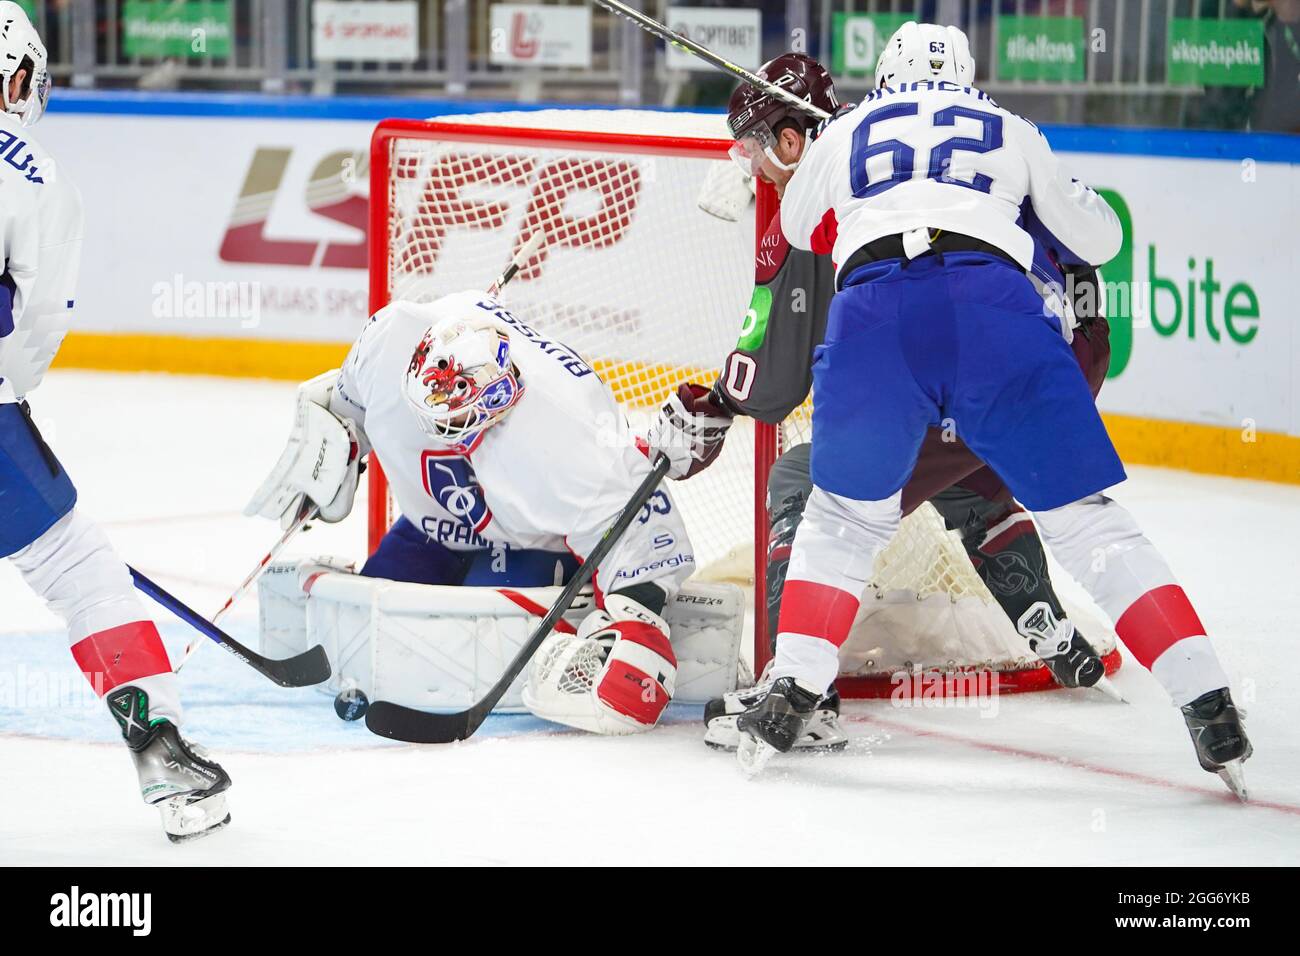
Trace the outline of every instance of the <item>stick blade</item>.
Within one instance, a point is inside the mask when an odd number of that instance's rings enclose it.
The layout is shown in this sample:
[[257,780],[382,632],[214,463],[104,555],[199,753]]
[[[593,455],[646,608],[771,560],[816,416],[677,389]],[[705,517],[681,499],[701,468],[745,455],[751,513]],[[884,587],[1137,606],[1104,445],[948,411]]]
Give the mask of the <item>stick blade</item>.
[[254,661],[253,666],[274,682],[284,687],[306,687],[323,683],[331,677],[332,669],[327,655],[322,645],[317,645],[303,653],[287,659],[277,660],[264,659],[260,666]]
[[478,727],[482,720],[476,713],[476,708],[455,713],[438,714],[417,710],[387,701],[380,700],[371,703],[365,717],[367,729],[380,736],[411,743],[426,744],[445,744],[467,739]]

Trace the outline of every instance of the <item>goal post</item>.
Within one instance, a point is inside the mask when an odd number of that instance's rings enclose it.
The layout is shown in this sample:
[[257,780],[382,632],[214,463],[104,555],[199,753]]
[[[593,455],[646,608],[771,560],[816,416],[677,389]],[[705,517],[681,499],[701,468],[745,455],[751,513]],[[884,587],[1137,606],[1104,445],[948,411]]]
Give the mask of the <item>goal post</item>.
[[[737,338],[753,289],[756,247],[779,204],[772,187],[758,182],[754,201],[733,220],[706,213],[699,205],[731,144],[721,115],[635,110],[543,110],[381,122],[373,134],[370,159],[370,306],[372,314],[394,299],[429,300],[452,292],[485,287],[534,232],[547,237],[542,252],[518,274],[503,298],[523,322],[579,351],[611,388],[632,426],[643,432],[666,397],[684,380],[711,385]],[[962,694],[971,675],[996,674],[998,692],[1051,688],[1051,677],[996,605],[955,537],[928,504],[904,520],[894,541],[878,559],[861,613],[841,656],[844,696],[889,696],[903,675],[945,674],[948,695]],[[714,465],[690,480],[672,483],[704,578],[735,580],[753,588],[753,660],[757,674],[771,655],[766,606],[767,474],[782,449],[810,439],[810,402],[777,427],[738,419]],[[372,551],[394,518],[382,467],[371,460],[367,528]],[[1083,628],[1113,668],[1119,666],[1112,633],[1090,621]]]

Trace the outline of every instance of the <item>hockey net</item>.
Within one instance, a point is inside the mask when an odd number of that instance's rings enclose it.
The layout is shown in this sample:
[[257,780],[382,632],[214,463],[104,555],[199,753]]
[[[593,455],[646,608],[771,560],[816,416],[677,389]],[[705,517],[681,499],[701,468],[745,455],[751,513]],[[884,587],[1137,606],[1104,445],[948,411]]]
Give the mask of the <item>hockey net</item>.
[[[448,293],[485,287],[536,230],[545,233],[545,247],[516,277],[502,299],[523,321],[582,353],[610,386],[634,427],[643,431],[665,398],[685,379],[710,385],[737,338],[753,286],[756,231],[776,208],[772,191],[760,188],[757,202],[735,202],[735,187],[718,196],[729,145],[721,116],[647,111],[543,110],[380,123],[371,142],[371,312],[396,299],[426,301]],[[895,675],[936,671],[955,676],[997,671],[1002,691],[1051,686],[1050,678],[997,607],[957,541],[928,504],[904,521],[898,537],[878,559],[875,580],[843,656],[842,692],[858,696],[890,694],[899,683]],[[719,459],[700,475],[671,487],[689,529],[702,576],[754,586],[755,669],[769,657],[764,600],[766,474],[780,449],[809,439],[809,403],[778,428],[742,420],[731,431]],[[369,529],[372,549],[395,517],[380,468],[371,470]],[[728,207],[725,217],[704,212],[701,206]]]

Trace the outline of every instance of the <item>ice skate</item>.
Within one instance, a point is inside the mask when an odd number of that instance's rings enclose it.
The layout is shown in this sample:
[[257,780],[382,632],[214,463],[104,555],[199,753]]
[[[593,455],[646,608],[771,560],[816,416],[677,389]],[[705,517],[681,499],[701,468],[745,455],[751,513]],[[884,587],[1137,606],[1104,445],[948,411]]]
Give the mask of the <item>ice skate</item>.
[[[755,686],[736,690],[708,702],[705,707],[704,718],[706,726],[705,743],[716,750],[736,751],[741,735],[736,728],[738,717],[761,699],[770,687],[770,682],[762,682]],[[833,685],[828,694],[819,702],[802,735],[793,745],[792,751],[835,751],[845,749],[848,739],[839,723],[840,697]]]
[[1233,703],[1228,688],[1223,688],[1207,693],[1180,708],[1195,746],[1198,760],[1204,769],[1217,774],[1237,797],[1244,802],[1248,800],[1248,792],[1244,778],[1243,763],[1253,754],[1253,748],[1246,735],[1242,721],[1242,714]]
[[1028,639],[1031,648],[1041,659],[1061,686],[1068,688],[1095,688],[1115,700],[1125,702],[1123,697],[1105,675],[1105,667],[1100,655],[1075,627],[1071,621],[1058,619],[1046,602],[1039,601],[1032,605],[1021,617],[1017,624],[1018,631]]
[[138,688],[126,685],[107,695],[110,710],[119,724],[136,766],[143,800],[148,804],[159,808],[164,829],[170,841],[177,843],[205,836],[230,823],[225,794],[231,783],[230,777],[202,749],[181,737],[178,728],[167,718],[150,718],[148,694]]
[[737,757],[743,771],[750,777],[757,775],[775,753],[788,753],[805,734],[821,699],[821,694],[791,677],[782,677],[764,688],[762,693],[736,720],[738,735]]

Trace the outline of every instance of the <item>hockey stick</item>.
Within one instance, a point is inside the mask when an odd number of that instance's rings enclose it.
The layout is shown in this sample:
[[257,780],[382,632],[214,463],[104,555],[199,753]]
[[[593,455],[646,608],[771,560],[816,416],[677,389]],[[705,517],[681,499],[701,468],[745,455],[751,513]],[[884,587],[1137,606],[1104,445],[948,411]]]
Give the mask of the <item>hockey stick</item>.
[[[298,516],[244,580],[228,598],[221,608],[211,618],[209,622],[215,626],[234,604],[251,588],[252,584],[258,580],[265,569],[279,554],[292,538],[316,517],[318,509],[309,501],[304,499]],[[195,639],[188,644],[181,660],[173,670],[179,673],[184,665],[203,643],[202,639]]]
[[594,575],[600,563],[619,540],[653,494],[670,467],[669,458],[660,453],[649,473],[636,490],[614,523],[582,563],[548,612],[487,695],[467,710],[454,713],[431,713],[380,700],[371,703],[365,717],[367,728],[377,735],[414,743],[447,743],[467,739],[477,730],[528,663],[577,596],[579,591]]
[[726,60],[700,44],[672,30],[647,15],[616,0],[594,0],[594,2],[615,14],[629,20],[650,34],[676,46],[722,71],[731,75],[757,89],[781,100],[791,107],[798,109],[820,120],[830,119],[830,114],[784,89],[741,67]]
[[302,687],[322,683],[330,677],[331,668],[323,647],[318,645],[301,654],[282,660],[269,659],[253,651],[234,639],[132,567],[128,567],[135,586],[149,597],[206,636],[237,658],[281,686],[286,687]]
[[487,294],[495,298],[499,293],[516,275],[521,268],[531,259],[544,243],[546,234],[540,230],[531,234],[528,239],[514,256],[508,266],[492,283],[487,290]]

